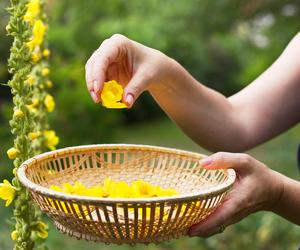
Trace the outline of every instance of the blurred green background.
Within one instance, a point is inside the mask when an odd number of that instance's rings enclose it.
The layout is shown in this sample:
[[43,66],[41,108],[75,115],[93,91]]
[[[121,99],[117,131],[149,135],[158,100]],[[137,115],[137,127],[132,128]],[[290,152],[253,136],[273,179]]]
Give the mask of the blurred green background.
[[[143,94],[132,110],[107,110],[92,102],[85,87],[84,66],[87,59],[103,40],[115,33],[120,33],[149,46],[160,50],[179,61],[198,80],[228,96],[243,88],[268,67],[278,56],[293,36],[299,31],[300,1],[264,0],[243,1],[233,0],[192,0],[188,1],[176,0],[103,0],[99,1],[85,0],[49,0],[48,11],[50,25],[49,44],[51,51],[51,79],[56,85],[51,91],[57,102],[57,109],[50,117],[52,126],[57,132],[61,139],[60,147],[75,145],[97,143],[138,143],[168,146],[202,152],[207,152],[187,138],[163,113],[147,93]],[[110,246],[79,241],[60,234],[50,222],[50,234],[48,242],[50,249],[101,249],[105,250],[146,249],[156,250],[189,249],[296,249],[300,242],[300,233],[299,228],[270,213],[261,212],[251,216],[234,226],[228,227],[223,234],[207,239],[195,238],[191,239],[185,238],[157,245],[131,247],[125,246]],[[248,152],[278,171],[299,180],[299,173],[296,168],[296,150],[300,136],[300,129],[296,127],[271,141]],[[11,178],[12,163],[8,160],[5,152],[12,144],[8,122],[12,114],[12,102],[9,88],[0,86],[0,179]],[[9,78],[6,65],[12,40],[4,33],[8,18],[5,8],[9,5],[9,0],[1,0],[0,5],[0,82],[5,83]],[[11,210],[0,205],[0,250],[12,249],[9,237],[11,226],[5,222],[11,215]]]

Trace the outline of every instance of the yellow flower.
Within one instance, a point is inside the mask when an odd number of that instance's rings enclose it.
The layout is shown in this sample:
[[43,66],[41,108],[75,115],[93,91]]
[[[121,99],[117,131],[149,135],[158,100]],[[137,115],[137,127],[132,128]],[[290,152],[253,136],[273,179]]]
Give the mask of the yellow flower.
[[50,187],[49,188],[55,191],[62,192],[63,192],[62,188],[56,185],[50,185]]
[[127,108],[126,104],[125,104],[121,102],[123,93],[123,87],[114,80],[106,82],[105,81],[101,95],[102,103],[103,106],[107,108]]
[[46,230],[47,228],[46,224],[40,221],[39,221],[36,226],[36,230],[38,237],[42,238],[44,239],[48,237],[48,231]]
[[46,86],[49,88],[51,88],[53,85],[52,81],[48,80],[46,82]]
[[14,116],[17,118],[20,118],[24,116],[24,114],[20,109],[16,109],[14,112]]
[[14,231],[13,230],[11,234],[11,238],[14,242],[15,241],[18,239],[18,232],[19,231],[15,230]]
[[50,50],[48,49],[44,49],[42,53],[44,57],[47,57],[45,58],[49,57],[50,53]]
[[41,136],[41,132],[39,131],[35,132],[30,132],[28,135],[28,136],[30,140],[34,140]]
[[19,151],[19,150],[13,147],[11,148],[7,151],[7,154],[10,160],[11,159],[12,160],[16,158],[20,152]]
[[55,103],[54,99],[51,95],[47,94],[44,101],[44,104],[48,112],[52,112],[53,111],[55,107]]
[[33,63],[34,63],[38,62],[41,58],[41,53],[39,52],[34,52],[33,54],[32,52],[31,58]]
[[5,180],[2,182],[4,183],[0,183],[0,199],[2,199],[6,201],[6,202],[5,206],[9,206],[11,204],[15,197],[16,189],[15,187],[11,185],[9,181]]
[[45,144],[50,150],[55,150],[55,146],[59,143],[59,137],[57,137],[55,131],[51,130],[45,130],[43,133],[43,134],[45,138],[46,139]]
[[41,72],[42,76],[46,77],[47,76],[48,76],[50,72],[49,68],[43,68]]
[[34,22],[33,31],[33,35],[30,41],[26,43],[30,51],[33,51],[34,48],[41,45],[43,41],[45,32],[46,31],[46,27],[42,21],[43,20],[37,20]]
[[33,76],[29,74],[27,77],[27,80],[26,78],[25,83],[29,85],[30,86],[32,86],[34,83],[34,77]]
[[126,182],[122,181],[116,183],[114,188],[110,191],[109,197],[114,198],[129,198],[133,196],[132,193],[132,189]]
[[32,103],[28,105],[25,106],[27,107],[29,111],[34,113],[37,112],[37,107],[39,103],[39,100],[37,98],[33,98],[32,101]]
[[103,197],[109,197],[116,184],[116,182],[109,177],[107,178],[105,178],[103,186]]
[[34,21],[38,16],[40,12],[40,5],[39,0],[31,0],[27,5],[27,10],[23,18],[24,18],[24,20],[28,22],[33,23]]

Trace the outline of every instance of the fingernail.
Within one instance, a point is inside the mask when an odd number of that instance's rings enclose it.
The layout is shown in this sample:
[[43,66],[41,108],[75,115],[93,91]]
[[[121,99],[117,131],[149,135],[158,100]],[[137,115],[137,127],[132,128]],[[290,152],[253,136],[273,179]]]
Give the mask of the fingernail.
[[95,80],[93,82],[94,87],[94,91],[97,93],[100,91],[101,85],[99,81]]
[[98,98],[94,91],[91,91],[90,93],[92,98],[95,103],[97,103],[98,102]]
[[210,165],[212,163],[212,159],[209,157],[207,157],[201,160],[200,161],[200,165],[204,167]]
[[132,93],[131,95],[130,93],[126,95],[125,102],[129,108],[130,107],[131,107],[133,103],[134,99]]

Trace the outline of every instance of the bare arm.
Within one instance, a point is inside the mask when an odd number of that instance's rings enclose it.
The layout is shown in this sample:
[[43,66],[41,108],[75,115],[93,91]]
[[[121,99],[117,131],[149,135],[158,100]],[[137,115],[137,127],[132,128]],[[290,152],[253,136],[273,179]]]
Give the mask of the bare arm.
[[240,151],[248,149],[273,137],[298,122],[300,117],[300,100],[299,96],[300,90],[300,33],[290,43],[281,56],[276,60],[272,66],[247,87],[233,96],[226,98],[221,94],[201,84],[196,80],[178,63],[162,53],[131,40],[121,35],[115,35],[105,40],[89,59],[86,65],[86,76],[87,86],[94,101],[100,102],[100,95],[104,81],[114,79],[120,82],[124,87],[123,101],[130,107],[143,91],[148,90],[167,114],[195,141],[201,145],[211,150]]
[[279,174],[282,181],[282,192],[281,197],[274,207],[273,206],[270,210],[275,213],[292,222],[298,225],[300,225],[300,201],[299,197],[300,191],[300,182],[289,178],[280,174]]
[[200,84],[177,63],[173,62],[174,73],[176,75],[163,85],[151,85],[150,92],[167,114],[193,139],[201,145],[213,150],[240,151],[246,150],[271,138],[292,126],[299,121],[300,115],[300,33],[292,41],[280,57],[276,60],[272,66],[247,87],[233,96],[226,98],[219,93]]

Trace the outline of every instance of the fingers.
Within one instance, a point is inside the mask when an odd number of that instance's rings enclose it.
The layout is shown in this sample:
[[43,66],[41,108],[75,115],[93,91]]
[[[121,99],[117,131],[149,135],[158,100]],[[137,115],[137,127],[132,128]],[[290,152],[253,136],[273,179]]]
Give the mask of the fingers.
[[255,159],[248,155],[243,153],[235,153],[219,152],[212,155],[201,160],[200,161],[200,165],[205,168],[210,169],[217,169],[232,168],[236,170],[241,170],[245,169],[245,166],[252,166],[255,161]]
[[195,236],[208,237],[217,233],[221,233],[223,231],[222,228],[223,226],[223,229],[237,221],[241,219],[241,218],[236,217],[237,212],[236,214],[237,209],[236,205],[237,203],[229,199],[228,199],[220,206],[210,215],[204,220],[201,222],[192,226],[189,231],[188,234],[191,236]]
[[151,75],[146,70],[140,69],[133,77],[129,82],[125,88],[124,90],[123,101],[124,102],[126,103],[129,108],[132,106],[135,101],[139,96],[146,88],[147,84],[151,81]]
[[106,75],[108,70],[109,65],[117,61],[125,55],[129,45],[129,39],[121,35],[117,34],[108,39],[104,40],[100,46],[93,54],[87,62],[86,67],[86,80],[88,89],[93,97],[93,93],[99,97],[99,93],[101,92],[103,85],[106,79]]

